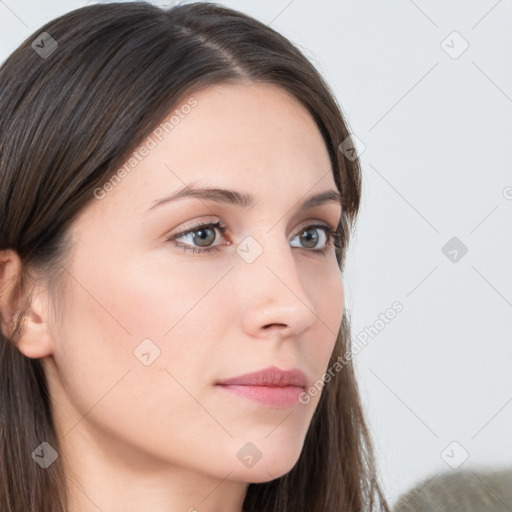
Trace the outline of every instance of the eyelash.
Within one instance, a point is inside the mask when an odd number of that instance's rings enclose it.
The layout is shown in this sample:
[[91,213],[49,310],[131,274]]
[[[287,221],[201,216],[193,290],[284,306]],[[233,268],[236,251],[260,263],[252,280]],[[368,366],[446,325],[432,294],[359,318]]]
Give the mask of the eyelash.
[[[341,245],[341,235],[329,225],[316,223],[305,227],[301,232],[314,228],[318,228],[323,229],[327,236],[327,240],[324,249],[311,249],[311,251],[324,255],[333,247],[339,248]],[[173,235],[166,241],[173,241],[173,240],[202,229],[213,228],[217,228],[222,235],[228,230],[227,226],[220,221],[212,223],[200,223],[187,228],[187,230]],[[183,248],[185,252],[187,251],[192,251],[192,253],[208,253],[218,250],[219,246],[200,248],[195,247],[180,243],[175,242],[174,246]]]

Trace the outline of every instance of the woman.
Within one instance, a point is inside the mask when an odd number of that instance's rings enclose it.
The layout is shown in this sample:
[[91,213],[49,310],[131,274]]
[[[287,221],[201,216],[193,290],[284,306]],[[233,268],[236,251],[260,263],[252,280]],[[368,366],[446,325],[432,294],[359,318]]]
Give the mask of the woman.
[[360,203],[360,169],[357,159],[337,149],[350,135],[337,103],[314,67],[290,42],[265,25],[241,13],[214,4],[196,3],[164,9],[142,2],[90,5],[51,21],[26,40],[0,68],[1,296],[2,343],[0,356],[1,450],[0,510],[7,512],[84,512],[102,510],[297,512],[389,510],[378,483],[370,440],[351,363],[349,324],[341,279],[349,237]]

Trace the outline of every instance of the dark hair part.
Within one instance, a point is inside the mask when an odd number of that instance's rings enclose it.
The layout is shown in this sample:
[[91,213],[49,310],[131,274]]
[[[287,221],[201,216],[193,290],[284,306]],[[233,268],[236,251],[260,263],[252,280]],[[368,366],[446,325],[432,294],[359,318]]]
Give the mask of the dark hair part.
[[[0,250],[11,249],[17,253],[23,265],[18,285],[21,296],[25,298],[12,335],[0,334],[0,509],[4,512],[65,512],[68,502],[64,467],[60,457],[45,470],[33,461],[31,454],[43,440],[59,451],[45,375],[39,359],[25,357],[17,348],[22,319],[30,303],[31,284],[38,278],[53,290],[65,272],[65,260],[72,247],[66,229],[94,198],[93,191],[104,183],[155,128],[158,122],[187,95],[215,84],[249,82],[272,83],[291,93],[312,114],[329,152],[335,183],[343,198],[342,219],[338,227],[342,242],[335,254],[342,271],[349,239],[360,206],[361,176],[359,160],[346,158],[337,147],[350,135],[340,109],[328,86],[308,60],[291,42],[264,24],[240,12],[211,3],[199,2],[164,9],[145,2],[97,4],[75,10],[48,23],[24,41],[0,67]],[[361,512],[365,510],[389,510],[379,484],[369,432],[365,421],[352,365],[349,361],[324,389],[307,434],[299,460],[289,473],[269,482],[250,484],[244,503],[246,512]],[[329,366],[351,348],[349,319],[345,311]],[[59,44],[55,51],[43,58],[30,45],[45,31]]]

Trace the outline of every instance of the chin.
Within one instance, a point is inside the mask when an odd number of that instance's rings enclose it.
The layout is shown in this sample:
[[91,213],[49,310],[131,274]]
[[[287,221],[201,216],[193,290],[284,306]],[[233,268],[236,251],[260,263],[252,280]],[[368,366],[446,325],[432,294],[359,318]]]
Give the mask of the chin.
[[251,467],[244,470],[240,469],[239,474],[239,478],[249,483],[258,483],[267,482],[283,476],[291,471],[295,466],[300,456],[302,447],[290,446],[281,446],[275,448],[271,453],[263,454],[260,460]]

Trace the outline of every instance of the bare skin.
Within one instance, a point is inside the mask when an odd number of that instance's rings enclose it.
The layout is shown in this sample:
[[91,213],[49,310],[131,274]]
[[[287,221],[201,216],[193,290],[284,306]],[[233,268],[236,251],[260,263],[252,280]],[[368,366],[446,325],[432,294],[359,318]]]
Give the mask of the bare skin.
[[[326,372],[344,310],[344,289],[333,246],[321,253],[327,239],[323,228],[310,228],[310,233],[318,235],[317,247],[306,246],[300,234],[314,223],[337,225],[342,206],[331,201],[300,212],[296,207],[307,197],[336,188],[327,150],[312,117],[291,95],[273,85],[217,85],[193,95],[198,105],[118,184],[101,199],[94,199],[70,227],[75,239],[62,293],[62,315],[56,319],[49,296],[43,288],[36,293],[19,348],[28,357],[41,358],[48,383],[72,500],[69,512],[115,512],[121,506],[125,512],[240,512],[249,483],[269,481],[288,473],[298,460],[310,422],[320,396],[312,397],[309,403],[282,408],[267,406],[221,391],[216,381],[271,366],[302,369],[311,385]],[[255,203],[250,209],[195,197],[151,207],[156,201],[193,182],[253,194]],[[225,234],[214,228],[206,233],[216,249],[206,253],[194,253],[174,244],[201,249],[191,233],[171,242],[170,237],[194,224],[219,221],[228,226]],[[249,235],[263,250],[250,264],[235,249]],[[250,441],[261,453],[261,459],[250,468],[236,455]],[[19,267],[14,253],[2,253],[4,276],[14,275]],[[143,360],[159,355],[146,366],[133,352],[146,339]]]

